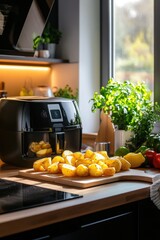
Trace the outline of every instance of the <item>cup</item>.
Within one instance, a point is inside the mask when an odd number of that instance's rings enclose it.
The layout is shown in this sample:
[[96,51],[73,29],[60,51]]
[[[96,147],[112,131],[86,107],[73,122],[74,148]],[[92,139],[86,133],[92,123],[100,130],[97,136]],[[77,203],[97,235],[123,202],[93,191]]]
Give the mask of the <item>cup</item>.
[[7,96],[7,92],[4,90],[0,90],[0,98],[6,98]]
[[107,151],[107,152],[109,156],[110,148],[110,142],[95,142],[94,145],[94,151]]

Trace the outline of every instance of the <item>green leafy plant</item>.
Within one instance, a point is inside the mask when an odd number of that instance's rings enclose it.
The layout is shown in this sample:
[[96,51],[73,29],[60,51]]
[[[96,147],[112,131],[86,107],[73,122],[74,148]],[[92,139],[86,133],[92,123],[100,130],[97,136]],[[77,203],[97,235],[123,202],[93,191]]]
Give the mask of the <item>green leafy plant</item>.
[[54,92],[54,96],[57,97],[62,97],[71,99],[75,99],[78,103],[78,91],[77,89],[75,93],[74,93],[71,87],[67,84],[64,88],[60,88],[56,91]]
[[150,132],[152,131],[154,123],[160,119],[160,108],[157,102],[155,105],[151,99],[152,93],[147,87],[144,83],[139,83],[135,84],[129,81],[120,82],[110,79],[105,87],[104,86],[100,89],[100,93],[96,92],[91,100],[93,103],[91,110],[94,112],[98,109],[103,110],[105,114],[110,114],[111,120],[115,126],[117,126],[119,130],[130,130],[134,132],[132,140],[132,148],[136,148],[144,142],[147,138]]
[[160,121],[160,107],[157,102],[153,105],[152,103],[150,106],[146,107],[140,111],[139,112],[139,116],[137,116],[134,120],[132,127],[132,130],[134,133],[133,137],[130,139],[130,143],[126,143],[128,146],[132,151],[136,149],[142,145],[146,145],[150,138],[150,135],[152,135],[152,131],[154,126],[154,124],[156,121]]
[[43,48],[43,44],[45,43],[45,39],[41,36],[37,35],[39,36],[36,36],[33,40],[33,48],[34,50],[38,50],[40,48],[44,49]]
[[49,23],[48,24],[45,29],[41,37],[40,35],[39,35],[34,38],[33,41],[33,48],[34,50],[39,49],[37,48],[41,45],[43,49],[45,48],[45,44],[52,43],[58,44],[60,41],[62,37],[62,32],[55,28]]

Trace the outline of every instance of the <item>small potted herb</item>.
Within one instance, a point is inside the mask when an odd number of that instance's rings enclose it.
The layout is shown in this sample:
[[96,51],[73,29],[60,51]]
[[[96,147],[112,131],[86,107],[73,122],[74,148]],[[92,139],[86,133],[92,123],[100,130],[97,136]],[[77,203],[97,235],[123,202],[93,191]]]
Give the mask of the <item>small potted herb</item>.
[[49,50],[50,54],[50,58],[54,58],[55,52],[55,48],[57,43],[58,45],[62,37],[62,32],[55,28],[49,23],[45,29],[42,35],[43,36],[36,36],[33,40],[33,49],[36,50]]
[[119,82],[112,79],[110,79],[105,87],[104,86],[100,89],[100,93],[96,92],[91,100],[93,104],[92,107],[92,111],[94,112],[98,109],[102,110],[105,113],[110,115],[112,123],[114,124],[115,128],[119,130],[128,131],[128,130],[133,132],[133,136],[131,138],[131,142],[130,147],[137,149],[143,142],[145,142],[148,136],[152,130],[155,122],[160,119],[160,108],[157,103],[153,104],[151,97],[152,92],[150,91],[144,83],[139,83],[135,84],[130,81]]

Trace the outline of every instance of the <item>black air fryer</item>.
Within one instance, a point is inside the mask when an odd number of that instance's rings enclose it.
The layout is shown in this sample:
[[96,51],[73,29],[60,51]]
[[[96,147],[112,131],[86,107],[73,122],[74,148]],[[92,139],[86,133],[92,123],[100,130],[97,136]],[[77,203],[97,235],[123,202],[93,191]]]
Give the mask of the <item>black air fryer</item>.
[[75,100],[60,98],[23,97],[18,97],[14,98],[1,99],[0,104],[0,159],[6,163],[17,166],[28,167],[32,167],[35,160],[45,157],[59,155],[65,150],[77,151],[81,151],[82,135],[82,130],[81,121],[77,104]]

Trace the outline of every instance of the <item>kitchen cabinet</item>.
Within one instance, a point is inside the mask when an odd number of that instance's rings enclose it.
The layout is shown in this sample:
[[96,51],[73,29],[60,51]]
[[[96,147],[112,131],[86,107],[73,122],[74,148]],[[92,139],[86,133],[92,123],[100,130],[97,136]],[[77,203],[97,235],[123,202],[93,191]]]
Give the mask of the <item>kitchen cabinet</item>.
[[[66,239],[107,239],[108,235],[112,236],[112,239],[142,240],[153,239],[159,239],[159,235],[157,231],[159,222],[160,212],[150,199],[150,183],[138,181],[120,181],[107,184],[103,184],[99,186],[82,189],[72,187],[65,185],[58,185],[54,183],[38,182],[39,186],[71,192],[77,194],[81,194],[83,197],[76,199],[46,205],[39,207],[30,208],[23,211],[17,211],[10,213],[0,215],[0,239],[5,240],[15,240],[24,239],[31,240],[46,239],[50,240],[55,239],[57,240]],[[17,173],[13,172],[15,174],[7,178],[12,181],[18,181],[35,185],[37,185],[37,181],[17,176],[18,172],[17,168]],[[3,177],[8,175],[7,169],[1,169],[0,172]],[[159,173],[159,170],[152,170],[151,168],[150,173],[155,174]]]
[[[24,10],[26,14],[23,21],[20,17],[20,12],[17,13],[18,22],[9,22],[7,26],[10,24],[19,24],[17,28],[18,30],[14,32],[14,36],[15,40],[14,44],[10,42],[10,34],[9,36],[10,28],[5,31],[8,35],[4,35],[2,41],[4,40],[4,47],[1,43],[0,50],[0,64],[7,63],[15,64],[13,63],[23,64],[50,65],[56,63],[61,63],[68,62],[69,58],[69,62],[78,62],[79,56],[79,1],[69,0],[67,2],[64,0],[53,1],[53,8],[51,0],[49,4],[51,9],[48,10],[44,8],[45,4],[39,3],[40,5],[38,9],[40,13],[38,13],[36,4],[31,1],[27,4],[30,6],[25,6],[24,9],[21,9],[22,6],[17,7],[17,11],[21,11]],[[56,26],[57,24],[62,32],[62,38],[60,42],[56,47],[56,59],[33,58],[32,50],[32,44],[31,40],[33,33],[39,33],[39,35],[43,32],[43,28],[49,21]],[[42,16],[43,10],[48,12],[45,12],[45,19],[47,19],[44,25],[42,20],[37,17]],[[13,49],[12,45],[16,46],[21,51]],[[38,18],[37,22],[34,17]],[[25,24],[22,24],[23,22],[25,19]],[[24,50],[29,48],[29,51]],[[28,35],[31,37],[24,37]],[[67,60],[62,60],[66,58]],[[8,20],[9,18],[5,19]]]
[[158,229],[160,213],[156,206],[148,199],[144,199],[146,200],[139,201],[98,212],[90,214],[70,220],[43,227],[37,229],[3,238],[3,240],[29,240],[39,240],[43,239],[50,240],[73,240],[90,239],[95,240],[100,239],[106,239],[109,237],[114,240],[116,239],[131,240],[151,240],[149,239],[159,240],[159,234]]
[[150,239],[159,240],[160,238],[159,226],[160,214],[160,210],[154,205],[150,199],[146,199],[144,200],[139,202],[139,214],[138,212],[139,218],[139,240],[152,240]]
[[130,204],[118,207],[112,208],[108,210],[102,211],[73,219],[45,227],[44,227],[27,232],[5,238],[4,240],[16,239],[17,240],[23,239],[24,240],[37,240],[44,239],[53,240],[51,239],[58,240],[63,240],[61,239],[69,240],[73,240],[90,239],[94,240],[106,238],[110,236],[113,240],[118,238],[123,237],[123,240],[134,240],[138,239],[138,210],[137,203],[133,203],[135,204]]

